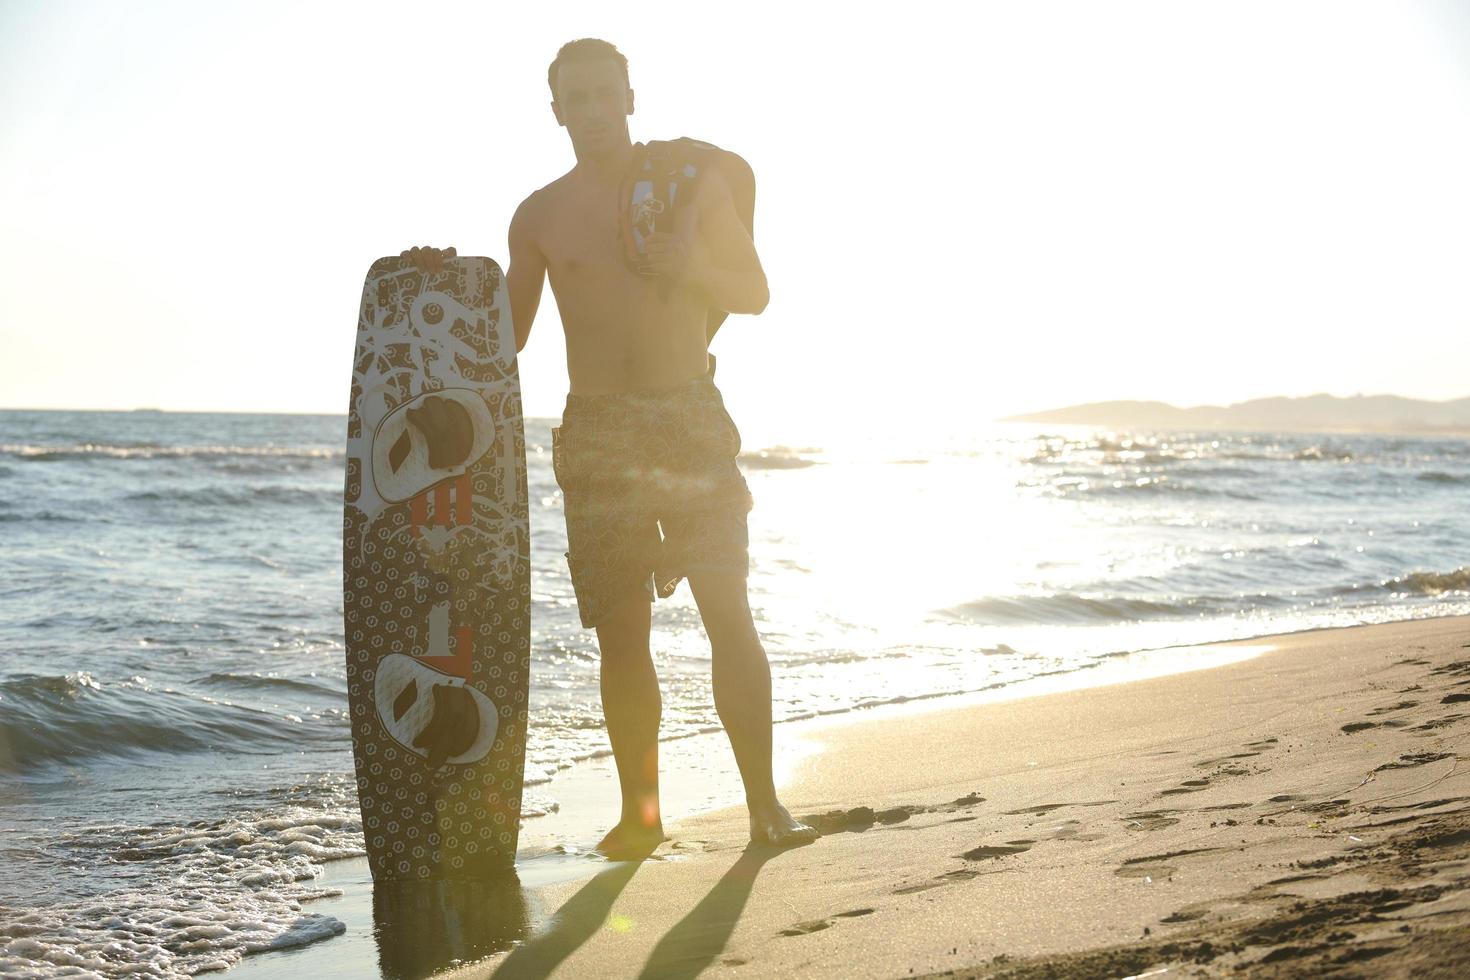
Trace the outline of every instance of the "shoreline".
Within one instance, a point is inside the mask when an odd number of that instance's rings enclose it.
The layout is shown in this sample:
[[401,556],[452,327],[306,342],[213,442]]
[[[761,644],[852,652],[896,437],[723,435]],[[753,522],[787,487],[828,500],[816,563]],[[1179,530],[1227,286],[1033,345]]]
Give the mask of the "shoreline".
[[[1377,664],[1385,637],[1470,638],[1470,616],[1452,616],[1286,633],[1106,658],[1094,668],[1035,678],[989,690],[872,707],[783,723],[777,741],[777,780],[785,803],[799,817],[819,820],[826,836],[809,847],[783,852],[748,850],[737,772],[723,732],[660,743],[666,825],[672,837],[647,863],[612,863],[582,853],[605,829],[597,808],[614,820],[619,802],[611,757],[582,762],[552,779],[562,810],[527,822],[523,830],[516,904],[525,914],[513,924],[480,930],[483,944],[466,948],[462,961],[488,957],[460,975],[490,975],[508,957],[520,968],[562,946],[569,976],[605,968],[610,954],[629,971],[669,946],[642,948],[639,960],[614,925],[617,915],[646,919],[667,940],[679,932],[676,911],[701,894],[704,908],[735,868],[766,878],[807,871],[796,890],[776,888],[776,893],[836,897],[857,844],[888,836],[899,851],[945,827],[986,826],[997,784],[1050,772],[1045,758],[1006,768],[1000,760],[1029,741],[1069,745],[1068,730],[1091,732],[1098,746],[1124,752],[1130,731],[1107,708],[1143,704],[1142,724],[1164,740],[1209,740],[1169,695],[1191,690],[1196,700],[1230,701],[1230,687],[1239,681],[1286,699],[1342,682],[1342,671],[1301,654],[1343,643],[1355,665]],[[936,960],[907,936],[872,931],[890,917],[874,895],[864,907],[806,917],[759,935],[770,907],[737,916],[719,949],[733,959],[798,974],[900,976],[981,962],[952,942]],[[268,976],[307,971],[324,976],[370,975],[393,964],[379,962],[366,860],[331,862],[318,883],[343,889],[343,896],[306,903],[302,914],[331,914],[347,925],[347,934],[295,950],[250,955],[231,974]],[[1097,818],[1064,821],[1042,841],[1031,825],[1053,810],[1113,812],[1128,800],[1127,779],[1088,803],[1044,802],[1027,810],[1004,810],[997,822],[1028,812],[1032,820],[996,842],[920,849],[888,872],[909,879],[917,866],[943,867],[942,884],[994,882],[1065,839],[1069,846],[1110,836],[1081,832]],[[1008,943],[999,956],[1067,955],[1119,936],[1075,927],[1048,930],[1061,943]],[[569,902],[616,884],[598,922],[567,934]],[[852,961],[856,947],[830,946],[840,934],[903,951],[903,962]],[[930,905],[945,893],[939,885],[909,881],[886,897],[894,904]],[[1146,811],[1136,823],[1149,825],[1159,841],[1178,836],[1185,819]],[[1214,779],[1163,789],[1160,799],[1212,791]],[[883,848],[859,847],[870,875],[883,863]],[[1168,766],[1171,750],[1157,754],[1166,762],[1133,765],[1149,779]],[[817,959],[789,958],[802,942],[826,948]],[[1217,761],[1227,776],[1247,776],[1250,764]],[[1136,878],[1118,869],[1101,883],[1115,888]],[[948,928],[953,939],[970,938],[971,927],[956,919]],[[1281,673],[1302,673],[1305,686],[1282,687]],[[1045,873],[1073,879],[1078,869],[1064,864]],[[1010,731],[1001,748],[978,735]],[[1077,745],[1052,762],[1075,766]],[[412,940],[387,938],[387,948],[413,946]],[[1338,694],[1360,700],[1374,692],[1356,689]],[[1136,858],[1134,870],[1166,867]],[[1165,858],[1201,849],[1159,850]],[[453,966],[451,956],[420,968]],[[907,738],[895,740],[894,725],[901,725]],[[1222,758],[1266,754],[1251,750]]]
[[[1206,670],[1265,652],[1274,640],[1322,631],[1456,618],[1469,612],[1336,626],[1318,626],[1197,643],[1187,643],[1102,654],[1081,665],[965,691],[945,691],[829,710],[775,721],[773,768],[779,790],[796,761],[820,748],[803,740],[804,727],[856,723],[1076,690],[1198,670]],[[559,793],[556,810],[524,817],[517,854],[518,861],[557,852],[557,845],[573,845],[564,826],[585,824],[584,835],[596,832],[592,844],[617,820],[618,783],[611,749],[578,758],[546,780],[528,785],[527,790]],[[665,813],[684,818],[744,803],[738,773],[722,727],[659,740],[661,767],[693,759],[709,764],[712,754],[725,756],[726,765],[705,775],[716,787],[712,793],[707,785],[693,787],[663,772],[661,786]],[[573,819],[580,806],[562,806],[563,797],[576,804],[609,805],[606,826],[596,820]],[[1180,656],[1183,651],[1195,651],[1198,659],[1186,662]],[[781,742],[785,733],[792,734],[791,745]],[[557,828],[552,832],[526,833],[541,828]],[[528,850],[527,839],[538,841]],[[1223,652],[1227,646],[1238,652]]]

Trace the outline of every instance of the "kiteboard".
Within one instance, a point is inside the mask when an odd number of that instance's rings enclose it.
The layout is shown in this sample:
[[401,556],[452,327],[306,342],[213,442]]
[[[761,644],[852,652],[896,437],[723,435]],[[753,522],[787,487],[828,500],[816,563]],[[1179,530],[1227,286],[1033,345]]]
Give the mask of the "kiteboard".
[[501,268],[483,256],[448,259],[438,273],[420,273],[406,258],[386,257],[372,263],[364,284],[354,354],[348,423],[343,535],[343,575],[347,681],[356,777],[366,847],[374,880],[480,879],[513,866],[518,837],[529,687],[529,538],[523,422],[513,327]]

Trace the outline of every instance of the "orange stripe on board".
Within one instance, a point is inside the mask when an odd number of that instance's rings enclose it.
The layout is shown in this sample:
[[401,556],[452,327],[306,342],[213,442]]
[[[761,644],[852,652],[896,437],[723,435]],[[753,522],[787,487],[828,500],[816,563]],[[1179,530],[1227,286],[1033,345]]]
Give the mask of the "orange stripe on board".
[[444,482],[434,488],[434,505],[433,524],[443,527],[448,527],[452,525],[449,485]]
[[428,506],[427,493],[421,493],[410,499],[410,532],[416,538],[421,536],[421,528],[427,524],[428,518]]
[[455,502],[455,523],[462,526],[470,525],[473,521],[472,512],[472,491],[470,474],[466,473],[457,478],[454,484]]
[[460,677],[466,681],[470,679],[473,649],[472,644],[472,631],[470,627],[459,627],[454,631],[452,640],[453,652],[448,656],[420,656],[420,660],[435,669],[447,674]]

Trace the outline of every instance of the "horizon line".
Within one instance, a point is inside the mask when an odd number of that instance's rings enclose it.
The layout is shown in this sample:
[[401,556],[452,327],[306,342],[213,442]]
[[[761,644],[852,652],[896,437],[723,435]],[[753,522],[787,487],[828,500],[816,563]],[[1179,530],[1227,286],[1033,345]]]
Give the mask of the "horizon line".
[[[1113,398],[1067,404],[1048,408],[1011,412],[985,420],[991,422],[1006,422],[1022,416],[1119,402],[1154,403],[1185,410],[1200,408],[1228,408],[1252,402],[1273,399],[1300,400],[1325,397],[1343,401],[1355,399],[1389,397],[1432,404],[1442,404],[1470,399],[1470,394],[1443,399],[1423,398],[1386,392],[1369,395],[1362,392],[1344,396],[1333,395],[1327,392],[1317,392],[1309,395],[1266,395],[1223,404],[1207,403],[1183,406],[1159,399],[1137,398]],[[320,417],[347,417],[349,411],[331,412],[295,410],[161,408],[150,406],[141,406],[125,408],[83,408],[20,406],[0,406],[0,412],[80,412],[102,414],[152,414],[233,415],[286,415]],[[552,418],[557,417],[525,414],[525,418]]]

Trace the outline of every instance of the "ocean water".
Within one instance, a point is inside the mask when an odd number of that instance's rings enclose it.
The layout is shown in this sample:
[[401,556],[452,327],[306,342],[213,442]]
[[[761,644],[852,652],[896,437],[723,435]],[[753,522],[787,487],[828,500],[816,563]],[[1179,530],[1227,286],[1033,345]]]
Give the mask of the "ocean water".
[[[362,853],[346,711],[340,571],[344,417],[5,411],[0,424],[0,972],[177,975],[228,966],[247,953],[309,943],[340,933],[342,924],[305,906],[325,862]],[[752,489],[750,598],[772,665],[777,720],[986,689],[1042,674],[1079,674],[1119,653],[1308,628],[1470,613],[1470,442],[1459,439],[1237,432],[1126,432],[1002,424],[964,434],[791,446],[745,445],[741,463]],[[559,806],[548,782],[557,771],[608,751],[601,718],[594,634],[580,628],[565,565],[561,499],[550,468],[550,419],[527,421],[533,560],[533,675],[524,839],[534,837],[536,817]],[[688,588],[654,607],[654,652],[664,695],[664,739],[719,729],[709,682],[709,653]]]

